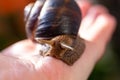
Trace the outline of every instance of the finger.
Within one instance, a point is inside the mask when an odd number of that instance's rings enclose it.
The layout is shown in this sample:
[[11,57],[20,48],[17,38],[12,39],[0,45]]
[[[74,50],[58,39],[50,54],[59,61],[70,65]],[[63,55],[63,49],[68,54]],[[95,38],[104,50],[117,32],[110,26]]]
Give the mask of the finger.
[[83,19],[81,25],[79,33],[81,37],[85,38],[86,35],[87,38],[90,37],[89,34],[88,30],[90,30],[88,29],[92,27],[92,24],[94,24],[94,22],[98,16],[104,13],[108,13],[108,10],[105,8],[99,5],[96,6],[92,7],[91,7],[87,14]]
[[[110,39],[111,35],[113,32],[114,31],[116,22],[113,16],[112,16],[108,13],[104,12],[106,13],[102,12],[104,13],[99,14],[95,19],[94,21],[85,32],[85,29],[84,32],[85,35],[83,36],[86,41],[86,49],[82,56],[81,57],[75,64],[73,68],[75,68],[72,70],[80,76],[80,77],[77,78],[80,79],[78,78],[82,77],[86,78],[83,80],[87,80],[86,76],[89,76],[92,70],[96,63],[103,55],[103,53],[105,49],[107,43]],[[90,20],[88,17],[88,21]],[[78,74],[82,74],[83,75],[80,75]]]
[[[86,31],[84,29],[84,35],[81,36],[84,37],[85,40],[89,43],[87,47],[89,48],[85,51],[91,51],[93,49],[94,52],[88,56],[92,56],[90,55],[94,56],[92,58],[96,61],[100,59],[103,54],[103,52],[105,49],[106,45],[110,39],[112,35],[115,28],[116,22],[115,18],[108,13],[103,13],[98,16],[97,17],[95,21],[93,23]],[[90,52],[85,52],[88,53]],[[94,48],[95,46],[95,50]],[[94,53],[96,54],[93,54]]]
[[84,30],[82,31],[87,30],[87,28],[89,28],[93,23],[96,19],[98,15],[99,17],[100,14],[107,13],[108,13],[108,10],[102,6],[98,5],[97,6],[91,7],[88,11],[87,15],[83,18],[81,25],[81,29],[80,27],[81,31]]
[[101,14],[103,15],[99,15],[94,23],[93,25],[92,23],[92,26],[89,30],[91,35],[91,39],[89,40],[94,41],[102,42],[102,44],[104,44],[110,40],[110,36],[111,37],[113,32],[115,28],[116,22],[115,18],[109,14]]
[[84,18],[86,15],[88,11],[91,6],[91,3],[87,1],[76,0],[77,3],[81,10],[82,14],[82,18]]

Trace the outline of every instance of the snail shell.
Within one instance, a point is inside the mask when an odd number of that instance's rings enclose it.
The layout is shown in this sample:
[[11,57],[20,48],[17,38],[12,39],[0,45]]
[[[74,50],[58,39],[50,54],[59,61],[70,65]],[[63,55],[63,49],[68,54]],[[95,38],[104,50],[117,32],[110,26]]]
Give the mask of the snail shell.
[[[25,9],[25,16],[26,28],[27,36],[41,45],[40,54],[44,56],[51,56],[61,60],[69,65],[72,65],[75,61],[79,59],[80,55],[84,52],[85,47],[84,40],[79,37],[78,36],[78,31],[80,26],[81,18],[81,14],[80,10],[78,6],[74,0],[41,0],[37,1],[33,4],[28,5]],[[45,47],[44,50],[42,47]]]

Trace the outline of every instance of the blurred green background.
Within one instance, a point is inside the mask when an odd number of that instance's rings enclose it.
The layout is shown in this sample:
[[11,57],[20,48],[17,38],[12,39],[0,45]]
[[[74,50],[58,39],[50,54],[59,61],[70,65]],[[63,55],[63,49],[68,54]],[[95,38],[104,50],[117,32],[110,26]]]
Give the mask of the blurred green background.
[[[2,50],[12,44],[18,41],[26,38],[24,27],[23,14],[23,10],[25,6],[26,5],[30,2],[35,1],[33,0],[1,0],[0,3],[0,50]],[[119,24],[117,24],[117,28],[110,43],[108,45],[105,54],[101,60],[97,64],[90,77],[89,76],[89,80],[120,80],[120,61],[119,63],[120,57],[120,46],[119,48],[120,40],[120,33]],[[118,23],[120,23],[120,1],[118,0],[87,0],[94,4],[101,4],[105,6],[109,9],[110,13],[116,17]],[[81,0],[83,1],[85,0]]]

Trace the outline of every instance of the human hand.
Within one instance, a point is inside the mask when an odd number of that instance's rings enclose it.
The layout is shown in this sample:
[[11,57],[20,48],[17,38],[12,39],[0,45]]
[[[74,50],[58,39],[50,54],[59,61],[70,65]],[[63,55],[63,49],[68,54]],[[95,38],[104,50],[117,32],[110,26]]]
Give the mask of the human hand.
[[[79,60],[75,62],[73,66],[69,66],[62,62],[62,61],[49,57],[36,56],[36,54],[38,51],[36,47],[37,45],[33,43],[29,40],[24,40],[17,43],[2,51],[2,53],[5,55],[0,55],[0,62],[2,65],[0,65],[0,70],[3,69],[2,74],[3,76],[3,74],[5,75],[0,78],[2,80],[4,80],[8,78],[10,80],[14,79],[17,80],[87,80],[92,70],[99,59],[103,56],[107,43],[108,43],[115,28],[115,20],[108,12],[104,7],[100,6],[90,6],[92,5],[86,2],[84,3],[78,2],[78,3],[80,6],[83,14],[83,18],[81,26],[79,33],[80,36],[84,39],[86,43],[86,47],[85,51],[81,56]],[[8,76],[4,71],[7,71],[7,72],[11,71]],[[1,63],[3,60],[4,62],[5,63]],[[7,60],[4,59],[7,58]],[[6,55],[8,56],[3,56]]]

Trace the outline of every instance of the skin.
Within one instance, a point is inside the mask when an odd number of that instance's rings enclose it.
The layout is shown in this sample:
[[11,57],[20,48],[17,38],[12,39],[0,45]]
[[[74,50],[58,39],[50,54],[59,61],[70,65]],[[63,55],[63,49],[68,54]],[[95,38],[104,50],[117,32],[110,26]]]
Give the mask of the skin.
[[14,44],[11,46],[2,51],[0,55],[0,80],[87,80],[96,63],[97,63],[104,54],[104,49],[105,51],[106,46],[110,39],[115,28],[116,22],[113,16],[109,14],[109,12],[104,7],[99,5],[95,6],[92,6],[90,3],[86,2],[78,2],[78,3],[80,6],[83,14],[83,18],[80,30],[79,29],[79,34],[86,42],[86,47],[85,52],[81,55],[80,59],[76,62],[75,62],[73,66],[69,66],[64,63],[61,61],[51,57],[48,57],[36,56],[37,52],[38,54],[38,49],[36,44],[33,43],[29,40],[23,40]]

